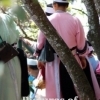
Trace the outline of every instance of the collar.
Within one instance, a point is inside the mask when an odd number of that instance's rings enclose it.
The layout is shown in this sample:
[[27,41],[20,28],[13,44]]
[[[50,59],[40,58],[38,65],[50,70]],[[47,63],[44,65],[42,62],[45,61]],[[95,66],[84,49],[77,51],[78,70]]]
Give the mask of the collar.
[[57,10],[56,9],[55,13],[63,13],[67,11]]

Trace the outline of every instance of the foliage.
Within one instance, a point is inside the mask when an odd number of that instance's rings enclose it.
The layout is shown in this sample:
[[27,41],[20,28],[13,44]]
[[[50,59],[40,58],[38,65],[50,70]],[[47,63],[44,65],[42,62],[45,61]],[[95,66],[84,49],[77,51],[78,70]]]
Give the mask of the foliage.
[[0,0],[0,4],[4,6],[11,6],[12,2],[12,0]]
[[24,7],[20,1],[21,0],[17,0],[16,3],[14,0],[14,4],[12,7],[11,2],[13,0],[0,0],[0,3],[2,3],[1,6],[2,4],[1,10],[2,12],[7,14],[11,16],[12,16],[12,17],[15,21],[15,22],[19,28],[20,32],[20,34],[21,36],[26,38],[30,40],[35,40],[36,42],[38,29],[37,27],[33,21],[32,21],[30,17],[26,11]]
[[17,18],[18,20],[23,21],[29,20],[27,18],[27,16],[26,11],[24,10],[22,6],[18,5],[14,5],[11,9],[11,14]]
[[[35,40],[37,39],[37,35],[38,29],[34,22],[33,22],[27,12],[22,4],[23,3],[19,0],[14,1],[13,0],[14,4],[12,7],[11,4],[12,0],[0,0],[0,3],[1,1],[3,5],[7,7],[9,6],[11,6],[4,11],[6,12],[13,17],[15,21],[19,27],[20,31],[20,35],[26,38],[31,40]],[[73,4],[74,0],[68,0],[72,2],[71,5],[69,5],[68,11],[74,15],[78,15],[79,18],[83,18],[81,17],[86,16],[86,14],[84,10],[84,8],[83,10],[81,6],[81,8],[73,7]],[[40,2],[41,7],[44,9],[45,9],[47,3],[46,0],[42,0],[44,1]],[[83,26],[88,26],[87,25],[87,21],[86,23],[85,21],[86,25],[84,25],[84,22],[81,23],[83,23]]]

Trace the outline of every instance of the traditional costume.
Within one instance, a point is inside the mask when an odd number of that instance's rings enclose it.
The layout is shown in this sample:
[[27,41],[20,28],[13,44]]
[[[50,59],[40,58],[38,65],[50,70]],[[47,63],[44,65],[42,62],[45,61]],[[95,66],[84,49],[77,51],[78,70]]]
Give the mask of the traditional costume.
[[[80,65],[82,68],[82,64],[79,56],[83,56],[84,57],[89,53],[88,46],[88,45],[85,38],[85,34],[81,23],[78,18],[74,17],[68,13],[60,10],[56,10],[55,13],[48,17],[51,23],[57,31],[58,33],[61,37],[72,52],[77,61]],[[54,61],[52,61],[46,62],[45,69],[45,74],[46,92],[46,98],[56,98],[61,99],[59,98],[64,98],[64,100],[68,100],[70,98],[74,99],[75,96],[77,96],[76,92],[73,85],[72,81],[66,69],[60,60],[58,56],[53,49],[54,59]],[[44,46],[46,39],[43,33],[40,31],[38,34],[37,44],[37,48],[36,52],[39,53]],[[96,90],[92,87],[95,87],[94,84],[92,84],[93,79],[91,79],[91,74],[90,69],[88,61],[85,69],[82,70],[85,72],[85,73],[93,90]],[[67,0],[53,0],[55,4],[56,3],[68,3]]]
[[[21,100],[21,69],[20,62],[17,56],[15,57],[14,58],[7,62],[2,65],[2,62],[0,62],[0,100]],[[13,44],[18,42],[19,36],[19,32],[16,25],[15,24],[13,20],[13,18],[6,14],[0,14],[0,35],[3,40],[12,45]]]
[[89,63],[90,69],[92,80],[93,85],[95,94],[96,95],[96,99],[99,100],[100,98],[100,62],[95,54],[93,54],[94,50],[90,42],[88,41],[86,42],[89,44],[89,48],[90,54],[87,55],[86,58],[87,59]]

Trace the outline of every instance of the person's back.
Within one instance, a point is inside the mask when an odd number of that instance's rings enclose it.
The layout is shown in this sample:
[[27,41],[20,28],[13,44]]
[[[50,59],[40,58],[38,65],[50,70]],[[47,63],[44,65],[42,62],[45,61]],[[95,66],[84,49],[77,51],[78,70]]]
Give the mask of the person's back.
[[[7,62],[3,64],[3,67],[1,61],[0,59],[0,100],[21,100],[21,68],[19,60],[17,56],[11,59]],[[0,13],[0,35],[3,41],[5,41],[10,44],[14,44],[14,43],[18,42],[19,36],[19,31],[17,29],[12,17],[6,14],[4,14]],[[13,39],[12,37],[13,35]],[[1,46],[0,48],[1,50]],[[6,56],[7,58],[7,55]]]
[[[73,49],[74,47],[74,53],[72,54],[76,55],[76,49],[80,51],[84,49],[83,53],[84,51],[85,53],[85,49],[83,48],[87,47],[85,45],[86,40],[85,42],[85,35],[82,25],[79,20],[79,19],[73,16],[66,12],[60,11],[59,10],[57,11],[52,15],[49,17],[49,19],[53,26],[54,26],[58,33],[67,45],[69,48],[69,49]],[[78,57],[76,57],[78,62],[80,63],[80,61]]]
[[[67,9],[69,2],[68,4],[67,0],[53,0],[53,7],[55,11],[55,13],[49,17],[48,17],[51,23],[58,32],[58,33],[62,38],[71,50],[73,54],[77,60],[80,64],[81,66],[81,63],[78,55],[77,54],[77,50],[79,54],[84,54],[87,50],[87,45],[85,40],[85,36],[82,25],[81,24],[77,18],[75,18],[66,12],[66,7]],[[46,91],[46,98],[57,98],[59,99],[63,97],[66,100],[70,98],[74,98],[77,94],[76,93],[71,79],[65,67],[60,60],[57,54],[54,51],[54,60],[50,62],[47,61],[45,64],[45,73]],[[42,32],[43,31],[39,31],[38,36],[37,42],[37,46],[35,54],[35,55],[40,53],[39,52],[44,46],[46,38]],[[50,89],[53,88],[53,90]],[[56,40],[56,37],[55,38]],[[50,81],[51,80],[53,81]]]
[[[65,42],[66,44],[67,42],[68,47],[71,48],[77,45],[76,42],[76,36],[78,32],[78,28],[77,24],[78,26],[77,21],[78,20],[76,17],[76,19],[71,15],[69,13],[63,12],[59,12],[61,13],[57,12],[55,13],[49,17],[50,22],[51,22],[58,32],[61,37],[62,37]],[[83,30],[82,33],[83,35]]]
[[[96,83],[96,78],[93,79],[93,74],[94,76],[95,78],[95,74],[93,73],[92,72],[90,67],[89,64],[85,58],[89,52],[89,48],[87,42],[85,38],[85,35],[84,30],[81,23],[78,18],[73,17],[73,16],[68,13],[66,13],[66,9],[68,6],[67,0],[53,0],[53,8],[55,9],[55,13],[49,17],[49,19],[52,24],[57,31],[58,33],[61,37],[72,52],[74,56],[77,60],[78,62],[81,66],[88,80],[96,95],[96,98],[100,98],[98,94],[97,90],[100,91],[97,88],[98,83]],[[65,98],[69,98],[66,96],[68,93],[66,95],[66,89],[65,92],[64,91],[63,96],[65,96]],[[64,88],[61,86],[62,91],[64,89],[67,87],[65,85],[65,88]],[[66,84],[70,83],[68,82],[68,80]],[[64,74],[63,72],[62,76],[64,75]],[[68,78],[67,75],[66,78]],[[60,78],[62,79],[64,77]],[[64,72],[64,70],[62,71]],[[61,71],[61,68],[60,69]]]

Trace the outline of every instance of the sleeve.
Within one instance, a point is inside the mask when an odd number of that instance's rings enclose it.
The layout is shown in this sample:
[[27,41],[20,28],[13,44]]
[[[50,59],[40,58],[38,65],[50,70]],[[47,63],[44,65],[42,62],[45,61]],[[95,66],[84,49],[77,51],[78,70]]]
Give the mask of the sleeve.
[[45,36],[42,32],[42,31],[39,30],[38,35],[36,46],[36,53],[40,53],[44,45],[46,40]]
[[78,52],[79,56],[83,56],[87,55],[89,51],[88,52],[89,47],[88,49],[88,44],[85,37],[85,33],[82,25],[79,19],[77,17],[76,21],[76,25],[77,31],[76,36],[77,50],[77,54]]

